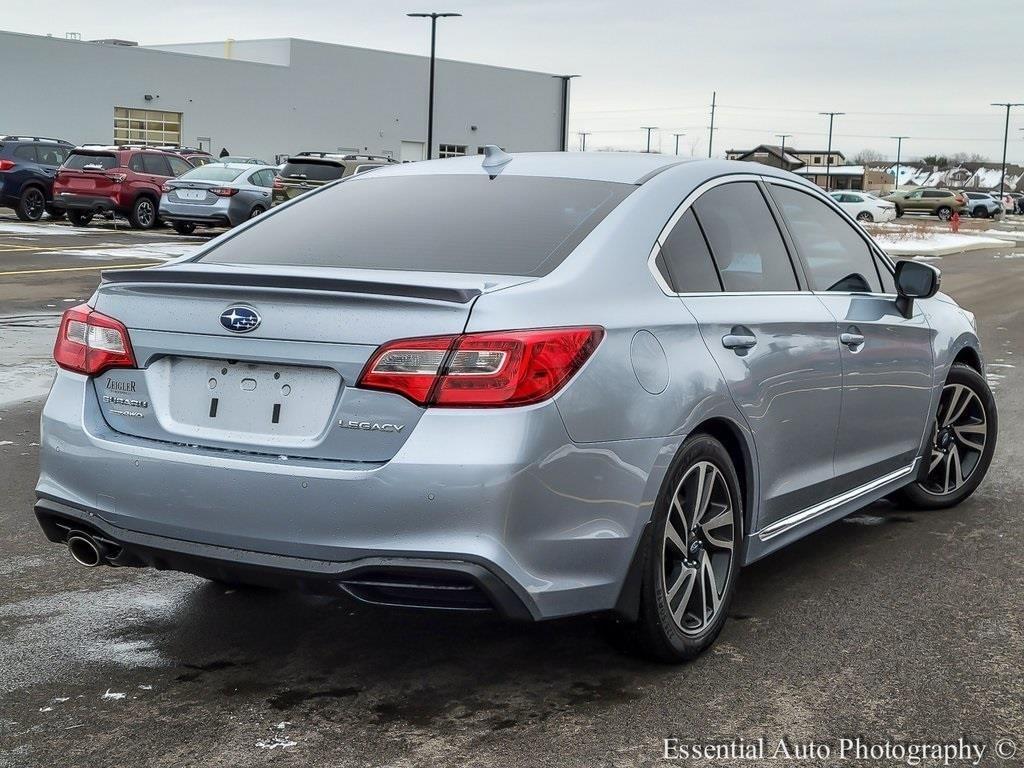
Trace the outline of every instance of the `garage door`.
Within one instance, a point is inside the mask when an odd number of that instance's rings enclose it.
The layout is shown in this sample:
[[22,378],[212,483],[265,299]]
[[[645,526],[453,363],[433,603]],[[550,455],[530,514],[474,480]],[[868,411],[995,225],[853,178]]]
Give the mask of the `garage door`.
[[423,160],[425,157],[425,142],[409,141],[401,141],[400,158],[402,162]]

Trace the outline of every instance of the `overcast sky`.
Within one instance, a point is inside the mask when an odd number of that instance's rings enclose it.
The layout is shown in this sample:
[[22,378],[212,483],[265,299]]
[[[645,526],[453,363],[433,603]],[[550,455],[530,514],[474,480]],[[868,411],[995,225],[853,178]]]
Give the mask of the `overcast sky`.
[[[845,0],[703,0],[516,0],[451,0],[451,4],[330,0],[181,0],[132,6],[110,0],[56,0],[46,3],[5,4],[0,29],[39,34],[77,32],[85,39],[119,36],[146,44],[288,36],[415,53],[428,52],[428,22],[405,18],[406,11],[461,11],[465,17],[440,23],[439,56],[550,72],[582,74],[574,83],[571,130],[589,130],[588,148],[643,148],[642,125],[659,126],[653,145],[671,153],[674,148],[673,132],[686,132],[679,145],[683,155],[708,153],[708,107],[713,89],[721,106],[716,116],[715,152],[777,141],[775,133],[793,133],[787,144],[816,149],[826,144],[827,119],[816,114],[824,109],[847,112],[836,119],[834,145],[850,156],[865,147],[895,156],[894,134],[906,134],[904,158],[933,153],[976,152],[998,161],[1001,157],[1004,113],[989,102],[1024,101],[1024,55],[1020,46],[1024,17],[1023,0]],[[1009,161],[1024,160],[1024,106],[1011,117]]]

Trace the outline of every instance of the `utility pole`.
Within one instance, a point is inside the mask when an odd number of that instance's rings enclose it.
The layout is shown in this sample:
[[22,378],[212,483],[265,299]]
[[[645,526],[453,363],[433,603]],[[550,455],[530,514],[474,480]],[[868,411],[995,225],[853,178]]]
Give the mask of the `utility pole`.
[[657,127],[641,127],[641,130],[647,131],[646,143],[646,152],[650,154],[651,148],[651,134],[653,130],[657,130]]
[[832,143],[833,123],[834,117],[846,114],[842,112],[820,112],[819,115],[827,115],[829,118],[829,123],[828,144],[827,153],[825,158],[826,162],[826,183],[825,192],[831,191],[830,182],[831,154]]
[[708,158],[712,158],[713,140],[714,132],[715,128],[714,124],[715,120],[716,98],[717,91],[713,91],[713,95],[711,107],[710,122]]
[[894,177],[894,192],[898,190],[899,182],[898,184],[899,177],[901,154],[901,150],[902,140],[911,137],[907,136],[893,136],[889,138],[896,139],[898,143],[897,146],[897,150],[896,163]]
[[567,151],[568,139],[568,127],[570,107],[570,80],[581,76],[577,74],[569,75],[553,75],[552,77],[562,80],[562,108],[561,133],[559,143],[561,151]]
[[781,139],[781,143],[782,167],[784,170],[788,170],[787,165],[785,158],[785,153],[786,139],[792,137],[792,134],[776,134],[775,136]]
[[447,12],[440,13],[436,12],[428,13],[407,13],[407,17],[420,18],[431,18],[431,40],[429,74],[428,119],[427,146],[427,160],[432,159],[433,155],[434,94],[435,86],[436,40],[436,27],[438,18],[459,17],[463,14]]
[[999,194],[1000,196],[1000,204],[1002,204],[1002,200],[1004,189],[1006,166],[1006,161],[1008,138],[1009,120],[1011,108],[1017,106],[1024,106],[1024,103],[992,103],[991,106],[996,106],[1005,107],[1006,111],[1004,134],[1004,140]]
[[674,154],[678,156],[679,152],[679,138],[686,135],[684,131],[681,133],[675,133],[671,134],[675,137],[675,150]]
[[581,152],[586,152],[586,137],[592,132],[581,131],[577,133],[581,139]]

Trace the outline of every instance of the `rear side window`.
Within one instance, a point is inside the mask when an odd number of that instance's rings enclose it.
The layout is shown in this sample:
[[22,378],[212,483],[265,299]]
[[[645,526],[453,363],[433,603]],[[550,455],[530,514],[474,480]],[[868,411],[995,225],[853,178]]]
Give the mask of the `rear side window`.
[[172,176],[168,160],[165,156],[156,154],[142,153],[142,166],[145,173],[154,175],[167,176]]
[[72,152],[65,162],[63,167],[72,170],[83,170],[87,165],[92,166],[98,166],[105,170],[116,168],[118,164],[117,156],[110,154],[88,154]]
[[37,157],[34,145],[22,145],[15,148],[13,155],[16,159],[25,160],[32,162],[37,162]]
[[499,175],[492,180],[485,173],[429,175],[360,175],[302,197],[299,201],[268,216],[251,229],[225,240],[201,258],[206,263],[264,264],[537,276],[548,274],[634,189],[635,185],[572,179]]
[[752,182],[734,182],[715,187],[701,196],[693,205],[706,236],[726,292],[794,291],[798,289],[796,276],[777,225],[758,186]]
[[666,238],[658,257],[658,266],[672,290],[678,293],[713,292],[721,291],[722,287],[708,247],[695,215],[691,207],[680,219]]
[[288,162],[281,173],[281,177],[313,181],[329,181],[341,178],[345,170],[344,166],[332,163],[302,162]]
[[825,203],[800,190],[772,184],[771,192],[782,211],[785,222],[807,269],[812,291],[879,292],[881,288],[872,253],[868,245],[853,227]]

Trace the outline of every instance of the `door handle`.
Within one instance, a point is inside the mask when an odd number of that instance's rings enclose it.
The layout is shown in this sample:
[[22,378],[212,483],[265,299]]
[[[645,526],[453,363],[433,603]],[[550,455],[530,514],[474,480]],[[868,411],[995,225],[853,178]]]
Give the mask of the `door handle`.
[[724,348],[736,350],[746,350],[755,346],[757,342],[756,337],[753,335],[731,333],[722,337],[722,343]]
[[860,346],[864,344],[865,338],[862,334],[854,332],[845,332],[840,334],[840,339],[841,343],[851,348]]

